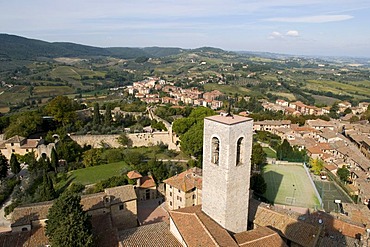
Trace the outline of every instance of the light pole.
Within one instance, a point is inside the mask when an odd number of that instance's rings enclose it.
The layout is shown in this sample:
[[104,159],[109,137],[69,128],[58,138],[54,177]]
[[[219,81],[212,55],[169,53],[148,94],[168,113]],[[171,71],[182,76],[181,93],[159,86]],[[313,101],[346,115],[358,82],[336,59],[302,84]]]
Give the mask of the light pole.
[[295,198],[295,193],[296,189],[294,183],[293,185],[293,196],[291,204],[292,205]]

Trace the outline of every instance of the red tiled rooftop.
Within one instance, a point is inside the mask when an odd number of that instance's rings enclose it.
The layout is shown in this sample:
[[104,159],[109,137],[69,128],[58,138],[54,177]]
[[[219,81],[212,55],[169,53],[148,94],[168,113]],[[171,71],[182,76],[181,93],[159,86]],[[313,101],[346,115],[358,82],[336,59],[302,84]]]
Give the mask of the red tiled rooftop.
[[199,168],[195,167],[190,169],[189,169],[179,174],[165,180],[163,182],[176,188],[185,192],[186,192],[193,189],[194,188],[202,189],[202,170]]
[[140,188],[148,188],[155,187],[156,185],[156,184],[152,176],[150,174],[149,176],[145,176],[140,178]]
[[201,211],[201,205],[189,207],[176,210],[170,212],[171,217],[176,227],[179,231],[182,237],[186,243],[188,247],[209,246],[222,246],[229,247],[238,246],[237,244],[230,235],[227,231],[206,215]]
[[252,230],[239,233],[235,234],[234,237],[236,240],[239,246],[244,247],[264,247],[268,246],[279,247],[287,247],[286,243],[281,238],[278,233],[267,227],[259,227],[257,228]]
[[130,179],[134,179],[141,178],[142,176],[140,173],[135,170],[131,171],[127,173],[127,177]]

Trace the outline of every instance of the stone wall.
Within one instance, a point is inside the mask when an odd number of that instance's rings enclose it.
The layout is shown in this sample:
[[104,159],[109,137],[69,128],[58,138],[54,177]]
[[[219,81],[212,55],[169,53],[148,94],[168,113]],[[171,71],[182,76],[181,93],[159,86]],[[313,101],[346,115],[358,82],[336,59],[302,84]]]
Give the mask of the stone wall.
[[[151,146],[156,145],[161,142],[167,145],[169,149],[174,150],[179,150],[179,148],[176,144],[178,138],[169,131],[165,132],[141,133],[128,134],[128,136],[132,141],[133,146],[139,147],[142,146]],[[102,144],[107,145],[113,148],[117,148],[121,146],[117,140],[120,135],[70,135],[71,139],[75,141],[82,146],[86,145],[90,145],[94,148],[98,148],[102,147]]]

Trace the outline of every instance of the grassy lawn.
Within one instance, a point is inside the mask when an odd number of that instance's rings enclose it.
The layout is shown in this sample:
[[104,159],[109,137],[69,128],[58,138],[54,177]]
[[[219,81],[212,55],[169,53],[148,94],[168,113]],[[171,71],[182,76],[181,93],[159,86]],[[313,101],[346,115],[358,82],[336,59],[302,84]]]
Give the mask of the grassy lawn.
[[287,166],[279,165],[266,165],[263,169],[263,175],[267,184],[267,190],[264,196],[270,201],[279,204],[300,206],[310,208],[320,207],[318,200],[314,192],[314,189],[311,184],[303,167],[291,165]]
[[263,151],[266,153],[268,158],[276,158],[276,152],[271,149],[272,148],[267,147],[263,147]]
[[85,185],[89,184],[93,184],[101,180],[109,178],[115,176],[121,175],[123,167],[124,168],[129,169],[130,167],[126,163],[122,161],[123,162],[119,162],[90,167],[85,168],[76,170],[70,172],[70,179],[73,179],[73,182],[78,183],[84,184]]

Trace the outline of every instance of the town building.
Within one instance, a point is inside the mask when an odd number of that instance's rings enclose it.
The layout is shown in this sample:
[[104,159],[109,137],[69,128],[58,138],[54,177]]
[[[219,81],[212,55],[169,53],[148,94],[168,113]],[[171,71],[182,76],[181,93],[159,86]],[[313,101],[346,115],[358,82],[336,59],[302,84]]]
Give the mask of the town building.
[[12,154],[14,153],[15,154],[24,155],[28,153],[34,153],[36,158],[40,158],[44,153],[47,157],[50,157],[52,148],[55,148],[55,143],[45,144],[45,142],[42,138],[38,139],[30,139],[17,135],[14,136],[0,143],[0,150],[3,155],[9,160],[10,160]]
[[167,209],[171,210],[198,205],[202,203],[202,171],[200,168],[194,167],[183,172],[179,174],[169,178],[163,181],[165,183],[166,203]]
[[143,176],[138,172],[134,170],[127,173],[127,177],[132,180],[136,181],[136,185],[134,187],[138,200],[142,201],[145,200],[149,200],[157,198],[157,187],[152,175]]

